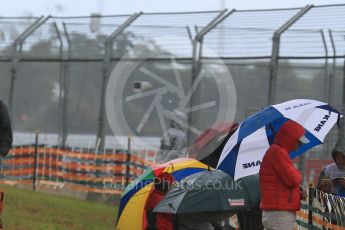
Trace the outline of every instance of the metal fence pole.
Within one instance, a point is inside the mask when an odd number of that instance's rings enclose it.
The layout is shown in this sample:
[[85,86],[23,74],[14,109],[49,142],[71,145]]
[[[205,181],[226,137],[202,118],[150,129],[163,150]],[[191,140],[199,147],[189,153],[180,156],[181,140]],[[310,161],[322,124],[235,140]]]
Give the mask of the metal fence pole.
[[273,44],[272,45],[272,51],[270,64],[269,83],[268,100],[269,104],[274,104],[275,100],[275,94],[277,81],[278,69],[279,61],[280,41],[281,35],[287,30],[306,13],[314,6],[312,5],[308,5],[302,9],[296,14],[286,22],[277,30],[274,32],[272,40]]
[[193,39],[190,27],[188,26],[186,26],[187,33],[192,45],[193,45]]
[[329,89],[328,84],[329,82],[328,81],[329,77],[328,79],[328,48],[325,37],[324,32],[322,29],[320,31],[322,40],[323,42],[325,53],[325,76],[324,74],[325,78],[325,99],[327,102],[328,98],[328,87]]
[[333,37],[332,31],[329,28],[328,33],[329,31],[330,40],[332,47],[333,52],[333,56],[332,71],[330,75],[329,74],[328,95],[328,103],[332,104],[333,102],[333,91],[335,79],[336,69],[336,48],[335,43]]
[[312,211],[313,202],[314,198],[315,188],[310,186],[308,189],[309,189],[308,204],[308,222],[309,226],[313,226],[313,209]]
[[[11,116],[13,116],[14,106],[14,97],[15,85],[15,81],[17,77],[17,72],[18,64],[20,60],[20,53],[18,52],[18,48],[22,38],[26,34],[36,26],[44,17],[42,16],[39,18],[27,28],[17,37],[12,45],[12,52],[11,71],[11,78],[10,83],[9,98],[8,103],[9,109]],[[12,118],[13,122],[15,121]]]
[[139,17],[142,15],[142,12],[138,13],[136,13],[131,16],[119,27],[109,36],[105,43],[105,53],[103,63],[103,71],[102,88],[100,106],[98,122],[98,132],[96,140],[100,140],[99,147],[101,151],[104,149],[105,143],[105,96],[106,86],[108,79],[110,75],[111,65],[111,60],[112,54],[113,44],[116,38],[129,26]]
[[[190,95],[191,97],[189,103],[189,107],[191,108],[196,104],[198,103],[198,99],[196,86],[194,85],[197,78],[200,73],[201,69],[202,47],[203,40],[204,36],[235,11],[236,10],[232,10],[228,12],[226,11],[228,10],[223,10],[210,22],[199,32],[197,28],[198,27],[195,27],[196,33],[197,33],[192,43],[193,48],[192,59],[192,65],[191,86],[192,90],[194,90],[192,94]],[[197,118],[196,114],[188,113],[188,123],[192,128],[194,122],[198,119]],[[190,147],[193,143],[193,139],[190,131],[189,130],[187,137],[187,142]]]
[[[14,105],[15,85],[15,81],[17,77],[17,70],[22,50],[22,46],[25,40],[35,31],[48,20],[51,16],[48,16],[42,20],[41,19],[36,21],[32,26],[19,36],[19,37],[15,42],[13,46],[13,50],[12,69],[12,73],[10,87],[10,95],[9,102],[10,106],[10,111],[12,118],[14,117]],[[13,126],[15,125],[14,120],[15,119],[11,119],[13,120]],[[18,50],[18,46],[19,48],[19,53]]]
[[66,139],[65,130],[64,131],[65,126],[64,124],[66,120],[66,118],[64,112],[64,100],[63,98],[65,97],[64,90],[64,83],[63,74],[64,74],[62,61],[63,57],[63,43],[61,34],[57,25],[55,21],[53,24],[57,37],[59,41],[59,60],[60,58],[59,67],[59,83],[60,87],[59,92],[59,132],[58,136],[59,142],[60,147],[64,148],[65,143]]
[[[344,53],[343,69],[343,84],[342,91],[343,89],[342,96],[342,112],[344,115],[345,109],[345,55]],[[342,118],[340,124],[342,124],[341,129],[341,134],[339,135],[345,136],[345,125],[344,118]]]
[[32,181],[33,191],[37,190],[36,189],[36,185],[38,174],[38,154],[39,142],[38,144],[39,140],[39,132],[40,131],[36,130],[35,135],[35,147],[34,156],[33,173],[33,183]]
[[131,172],[130,168],[131,160],[131,140],[132,142],[131,136],[128,136],[127,154],[126,161],[126,177],[125,186],[127,187],[129,184],[131,176],[130,174]]
[[63,143],[63,147],[67,146],[66,145],[67,138],[68,134],[68,108],[69,88],[70,67],[71,51],[71,41],[66,24],[64,22],[62,23],[63,27],[64,33],[67,43],[68,48],[67,51],[67,55],[66,59],[63,63],[63,91],[64,93],[62,106],[63,112],[64,121],[63,122],[63,137],[64,135]]

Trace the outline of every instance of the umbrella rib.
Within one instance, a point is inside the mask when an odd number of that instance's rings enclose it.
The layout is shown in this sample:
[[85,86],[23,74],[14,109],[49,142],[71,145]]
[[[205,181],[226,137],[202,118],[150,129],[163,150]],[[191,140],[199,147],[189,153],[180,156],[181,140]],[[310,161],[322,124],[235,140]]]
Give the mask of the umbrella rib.
[[[151,191],[151,188],[150,191],[147,191],[136,194],[131,197],[134,197],[148,193],[152,192]],[[142,189],[146,187],[147,186],[143,187]]]

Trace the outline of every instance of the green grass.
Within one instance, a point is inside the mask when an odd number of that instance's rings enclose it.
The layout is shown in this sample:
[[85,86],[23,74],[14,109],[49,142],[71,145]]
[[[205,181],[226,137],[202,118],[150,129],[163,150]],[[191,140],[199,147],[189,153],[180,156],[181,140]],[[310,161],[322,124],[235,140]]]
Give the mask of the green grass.
[[5,230],[99,230],[114,230],[116,209],[112,206],[91,202],[45,194],[26,190],[22,190],[8,186],[0,186],[5,192],[5,205],[2,216],[3,224]]

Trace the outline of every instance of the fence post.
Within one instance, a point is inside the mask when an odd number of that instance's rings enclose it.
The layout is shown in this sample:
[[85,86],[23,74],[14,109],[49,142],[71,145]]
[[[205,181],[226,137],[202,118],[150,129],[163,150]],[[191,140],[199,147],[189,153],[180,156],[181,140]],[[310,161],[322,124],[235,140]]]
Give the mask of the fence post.
[[130,17],[119,27],[112,33],[106,41],[105,44],[105,53],[103,63],[103,71],[102,88],[100,106],[98,121],[98,129],[97,140],[100,139],[100,143],[99,146],[100,150],[104,150],[105,140],[105,102],[106,86],[108,79],[110,75],[111,63],[113,44],[114,40],[129,26],[141,15],[142,15],[142,12],[138,13],[136,13]]
[[[192,49],[193,47],[192,54],[192,61],[191,82],[191,86],[194,90],[194,92],[190,95],[191,97],[189,101],[189,107],[192,108],[192,106],[198,103],[197,100],[198,100],[196,86],[194,86],[196,80],[201,70],[202,47],[202,45],[204,36],[235,11],[236,10],[232,10],[227,13],[226,14],[227,10],[223,10],[205,27],[199,32],[197,28],[198,27],[195,27],[196,35],[193,41],[192,42]],[[188,113],[188,123],[191,128],[193,124],[193,122],[198,119],[196,119],[196,114]],[[189,146],[192,145],[193,139],[192,141],[192,136],[190,131],[188,131],[187,136],[187,142]]]
[[125,186],[127,187],[129,185],[130,177],[130,171],[131,155],[131,136],[128,136],[128,143],[127,150],[126,167],[126,179]]
[[186,26],[187,33],[190,40],[191,41],[191,45],[193,45],[193,39],[190,27],[188,26]]
[[59,82],[60,86],[59,93],[59,136],[58,134],[59,143],[60,147],[64,148],[65,147],[66,137],[66,133],[65,128],[67,127],[65,124],[66,120],[66,116],[65,111],[66,110],[64,102],[64,98],[66,97],[64,89],[65,89],[64,74],[63,65],[62,60],[63,62],[63,43],[61,33],[55,21],[53,25],[58,39],[60,44],[59,47],[59,76]]
[[328,95],[327,97],[328,93],[328,48],[325,37],[324,32],[322,29],[320,31],[323,44],[325,52],[325,57],[326,55],[325,62],[325,76],[324,74],[325,78],[325,98],[326,102],[328,99]]
[[35,135],[35,145],[34,160],[33,171],[34,169],[33,176],[33,182],[32,187],[33,185],[33,191],[36,191],[36,184],[38,172],[38,155],[39,139],[39,130],[36,130]]
[[274,104],[275,102],[275,95],[277,80],[279,60],[280,42],[281,35],[287,30],[298,20],[314,6],[312,5],[308,5],[302,9],[295,15],[282,25],[279,29],[275,31],[272,40],[273,42],[272,47],[272,51],[270,64],[269,87],[268,98],[269,104]]
[[65,137],[63,145],[65,148],[68,134],[68,118],[67,120],[68,114],[68,110],[67,112],[68,107],[69,89],[69,79],[70,69],[71,49],[71,40],[66,25],[63,21],[62,25],[63,25],[64,34],[66,38],[68,48],[67,51],[67,57],[63,65],[63,90],[64,94],[63,99],[63,118],[64,116],[63,129],[64,133],[63,134]]
[[20,52],[18,52],[18,46],[25,34],[26,34],[34,28],[44,17],[45,16],[42,16],[39,18],[27,28],[17,37],[12,45],[12,52],[11,71],[10,89],[9,94],[9,99],[8,103],[9,109],[11,116],[13,116],[14,106],[14,95],[15,85],[15,81],[17,77],[17,70],[18,64],[20,60]]
[[[343,70],[343,87],[342,91],[343,89],[342,100],[342,111],[344,115],[345,109],[345,53],[344,55]],[[344,118],[340,119],[344,121],[340,123],[344,124],[343,125],[341,128],[341,134],[344,135],[345,135],[345,125]]]
[[309,186],[309,190],[308,203],[308,223],[311,227],[313,224],[313,214],[312,207],[313,203],[314,195],[315,188],[313,186]]
[[332,47],[333,52],[333,56],[332,71],[330,75],[329,74],[328,97],[328,103],[331,104],[333,103],[333,93],[334,85],[336,70],[336,48],[331,29],[328,30],[329,34],[330,40]]
[[[23,33],[16,39],[14,46],[14,50],[13,65],[12,72],[13,70],[11,81],[10,100],[10,110],[12,115],[14,107],[13,108],[14,99],[13,101],[14,91],[14,82],[17,76],[16,77],[17,73],[16,67],[20,60],[20,55],[22,51],[22,47],[25,40],[28,37],[42,25],[52,16],[48,16],[41,20],[44,17],[42,17],[33,24]],[[19,54],[17,51],[19,45]]]

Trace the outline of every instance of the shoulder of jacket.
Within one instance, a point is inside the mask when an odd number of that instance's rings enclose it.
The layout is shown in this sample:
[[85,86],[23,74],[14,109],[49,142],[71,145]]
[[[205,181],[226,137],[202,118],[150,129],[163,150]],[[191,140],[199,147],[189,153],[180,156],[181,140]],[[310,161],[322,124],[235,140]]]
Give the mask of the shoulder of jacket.
[[327,165],[324,167],[324,171],[327,176],[329,176],[329,174],[330,174],[334,171],[338,171],[339,169],[337,165],[335,164],[337,163],[334,163]]
[[278,154],[288,154],[288,151],[287,153],[286,149],[283,148],[278,145],[274,144],[272,144],[269,149],[268,151],[272,154],[276,154],[278,151]]
[[325,171],[335,169],[337,168],[337,165],[334,163],[327,165],[324,167]]

